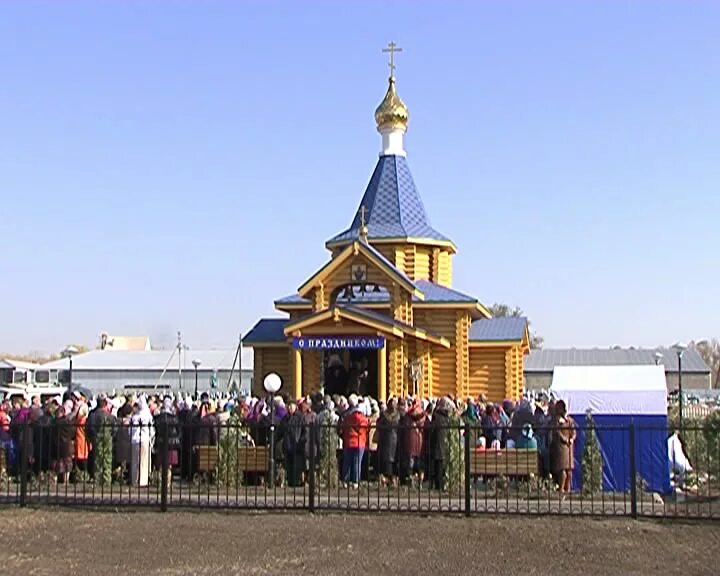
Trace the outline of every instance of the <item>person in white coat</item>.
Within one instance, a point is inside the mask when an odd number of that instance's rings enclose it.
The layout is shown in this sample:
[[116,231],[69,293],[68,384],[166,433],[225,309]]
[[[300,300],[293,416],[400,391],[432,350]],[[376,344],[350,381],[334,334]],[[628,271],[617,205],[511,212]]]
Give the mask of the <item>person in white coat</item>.
[[151,445],[153,434],[153,419],[144,396],[141,396],[134,405],[130,424],[131,458],[130,480],[132,485],[141,486],[147,486],[149,481],[151,456]]

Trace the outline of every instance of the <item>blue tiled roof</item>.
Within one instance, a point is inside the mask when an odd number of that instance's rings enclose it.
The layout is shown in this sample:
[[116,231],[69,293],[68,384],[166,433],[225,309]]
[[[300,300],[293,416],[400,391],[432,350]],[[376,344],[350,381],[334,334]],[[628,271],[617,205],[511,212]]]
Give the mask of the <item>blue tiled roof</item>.
[[397,320],[387,314],[351,305],[343,305],[337,307],[343,308],[353,313],[366,317],[366,318],[401,327],[408,327],[410,326]]
[[417,280],[415,283],[419,290],[422,291],[425,297],[425,302],[434,302],[473,303],[478,301],[477,298],[470,296],[444,286],[425,280]]
[[469,341],[515,341],[520,340],[524,337],[527,326],[527,319],[523,317],[501,317],[497,318],[476,320],[470,326]]
[[380,157],[354,218],[350,228],[330,239],[328,244],[358,239],[361,221],[361,207],[365,207],[369,239],[394,238],[422,238],[445,241],[450,241],[431,226],[421,199],[417,191],[405,157],[393,155],[385,155]]
[[[477,298],[468,295],[452,289],[432,282],[427,280],[418,280],[413,283],[426,296],[422,302],[429,303],[474,303],[478,302]],[[339,298],[337,302],[342,303],[358,304],[363,303],[384,303],[390,301],[390,296],[386,289],[382,288],[380,292],[376,292],[370,291],[364,294],[356,290],[353,299]],[[287,304],[305,304],[310,305],[311,301],[296,294],[279,299],[275,303],[280,305]],[[419,302],[422,300],[414,296],[412,301]]]
[[256,324],[243,339],[243,344],[261,343],[270,342],[285,342],[287,339],[283,331],[285,326],[289,320],[282,318],[265,318],[259,320]]

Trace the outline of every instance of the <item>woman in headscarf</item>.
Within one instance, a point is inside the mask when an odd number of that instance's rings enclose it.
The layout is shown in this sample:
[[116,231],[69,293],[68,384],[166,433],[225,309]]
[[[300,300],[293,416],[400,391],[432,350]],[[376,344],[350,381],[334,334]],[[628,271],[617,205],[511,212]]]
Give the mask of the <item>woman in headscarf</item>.
[[[131,459],[131,451],[130,437],[131,431],[130,426],[133,413],[132,405],[127,399],[117,408],[117,413],[118,427],[113,448],[115,452],[115,457],[119,471],[120,480],[124,482],[128,480],[128,472]],[[118,403],[123,402],[120,399]]]
[[131,484],[144,487],[148,485],[150,468],[150,446],[153,433],[152,418],[145,396],[141,396],[134,405],[130,425],[131,457]]
[[481,423],[483,430],[483,434],[486,439],[486,444],[489,449],[497,450],[501,448],[502,429],[498,412],[498,408],[494,404],[489,404],[486,406],[485,415],[482,419]]
[[522,435],[525,425],[526,424],[533,424],[533,414],[530,403],[527,399],[523,398],[512,413],[510,421],[509,431],[506,448],[511,448],[516,447]]
[[75,432],[74,420],[75,416],[73,400],[67,400],[57,409],[54,431],[54,442],[56,453],[54,468],[59,480],[60,476],[65,484],[69,484],[69,477],[73,467],[74,446]]
[[550,452],[552,469],[561,494],[569,492],[571,488],[574,465],[574,444],[576,433],[574,420],[568,415],[566,405],[563,400],[559,400],[555,405],[554,415],[552,424]]
[[76,422],[75,435],[75,462],[78,469],[84,471],[88,471],[87,463],[90,450],[90,444],[86,435],[86,425],[88,418],[89,410],[87,405],[83,401],[79,406]]
[[478,440],[482,432],[478,410],[473,398],[468,398],[466,405],[461,417],[464,424],[467,424],[469,428],[471,450],[474,449],[478,444]]
[[178,450],[180,443],[180,437],[179,420],[175,413],[173,403],[171,397],[165,397],[161,406],[160,413],[154,417],[154,422],[156,435],[155,442],[155,450],[156,460],[155,465],[158,470],[163,470],[163,458],[166,450],[167,452],[167,485],[171,485],[173,467],[178,466]]

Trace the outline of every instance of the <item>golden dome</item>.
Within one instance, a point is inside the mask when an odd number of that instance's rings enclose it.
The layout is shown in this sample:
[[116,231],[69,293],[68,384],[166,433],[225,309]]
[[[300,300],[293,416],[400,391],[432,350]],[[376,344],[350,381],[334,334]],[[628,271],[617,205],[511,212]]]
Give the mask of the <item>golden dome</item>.
[[396,92],[394,76],[390,76],[388,89],[383,100],[375,111],[375,118],[378,130],[382,128],[399,128],[406,129],[409,118],[409,113],[406,106]]

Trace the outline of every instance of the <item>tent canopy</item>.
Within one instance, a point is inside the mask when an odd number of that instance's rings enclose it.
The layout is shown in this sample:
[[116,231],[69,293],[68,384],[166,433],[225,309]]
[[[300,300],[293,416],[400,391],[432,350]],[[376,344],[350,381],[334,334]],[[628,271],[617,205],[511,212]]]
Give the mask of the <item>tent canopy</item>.
[[555,367],[550,391],[557,397],[566,401],[569,414],[585,414],[589,409],[594,414],[617,415],[667,415],[667,392],[665,374],[663,366],[633,365],[629,366],[559,366]]
[[[598,445],[603,461],[603,486],[605,490],[628,492],[633,482],[630,471],[630,459],[635,458],[637,472],[650,490],[665,493],[670,490],[667,454],[667,393],[664,366],[635,365],[631,366],[556,366],[550,390],[556,398],[565,400],[577,426],[577,436],[574,448],[575,461],[581,463],[589,423],[586,414],[592,411]],[[574,488],[581,488],[583,471],[580,465],[573,476]],[[635,443],[631,448],[631,426],[635,426]]]

